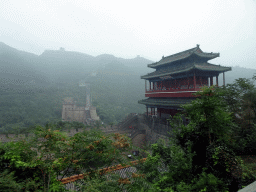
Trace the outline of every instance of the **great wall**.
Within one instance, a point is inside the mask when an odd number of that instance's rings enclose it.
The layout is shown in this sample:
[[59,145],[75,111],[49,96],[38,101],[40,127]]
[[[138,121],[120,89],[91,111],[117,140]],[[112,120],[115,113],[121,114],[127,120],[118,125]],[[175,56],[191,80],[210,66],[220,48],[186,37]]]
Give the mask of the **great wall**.
[[[101,131],[106,134],[116,133],[125,134],[131,139],[134,146],[139,147],[146,142],[150,144],[156,143],[159,138],[163,139],[168,142],[168,133],[171,129],[170,125],[166,122],[160,120],[153,117],[146,116],[145,114],[133,114],[131,113],[122,121],[116,125],[110,126],[104,126],[100,127]],[[27,139],[34,136],[33,132],[28,134],[0,134],[0,142],[5,143],[11,141],[18,141],[23,139]],[[63,130],[63,132],[67,132],[68,136],[71,137],[77,133],[82,132],[86,129],[83,128],[79,128],[77,129]]]

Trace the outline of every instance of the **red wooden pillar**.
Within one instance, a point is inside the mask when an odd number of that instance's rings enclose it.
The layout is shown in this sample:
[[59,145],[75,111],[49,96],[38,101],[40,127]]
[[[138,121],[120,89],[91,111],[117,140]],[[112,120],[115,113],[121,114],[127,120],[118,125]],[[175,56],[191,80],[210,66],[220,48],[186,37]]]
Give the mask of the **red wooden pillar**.
[[213,84],[213,77],[211,75],[210,80],[210,86],[214,85]]
[[223,71],[223,86],[225,86],[225,76]]
[[176,82],[177,84],[177,88],[180,89],[181,79],[180,79]]
[[189,76],[187,80],[188,90],[189,88]]
[[194,90],[196,87],[196,82],[195,71],[194,73],[194,78],[193,76],[194,80]]
[[216,86],[218,86],[218,74],[216,77]]

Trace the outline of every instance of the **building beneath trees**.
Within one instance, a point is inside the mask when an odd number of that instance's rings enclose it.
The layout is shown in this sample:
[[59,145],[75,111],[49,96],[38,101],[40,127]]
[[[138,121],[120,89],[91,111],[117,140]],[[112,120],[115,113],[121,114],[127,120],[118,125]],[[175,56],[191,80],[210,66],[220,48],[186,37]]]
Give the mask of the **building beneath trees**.
[[202,51],[199,47],[199,45],[195,46],[197,47],[176,54],[165,57],[163,56],[159,62],[148,64],[148,67],[156,69],[156,71],[140,77],[145,80],[145,97],[149,97],[146,99],[138,101],[138,103],[146,105],[146,114],[156,116],[162,118],[168,118],[175,115],[178,111],[182,110],[181,105],[189,103],[196,98],[196,97],[191,94],[200,91],[200,87],[213,85],[213,78],[216,78],[216,86],[218,86],[218,78],[220,73],[223,73],[223,86],[225,86],[225,71],[231,71],[231,67],[225,67],[208,63],[209,60],[219,57],[219,53],[207,53]]

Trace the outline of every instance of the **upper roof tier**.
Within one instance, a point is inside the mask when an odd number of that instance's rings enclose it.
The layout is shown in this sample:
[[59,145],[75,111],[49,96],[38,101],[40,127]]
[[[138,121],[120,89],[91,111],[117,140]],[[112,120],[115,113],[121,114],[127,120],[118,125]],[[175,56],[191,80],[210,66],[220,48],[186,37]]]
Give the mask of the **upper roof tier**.
[[199,47],[199,45],[198,44],[195,48],[189,49],[182,52],[178,53],[165,57],[163,55],[163,58],[158,62],[150,64],[148,64],[148,67],[152,68],[156,68],[163,65],[173,63],[173,62],[187,58],[194,54],[195,55],[202,58],[206,61],[213,59],[217,57],[219,57],[219,53],[207,53],[202,51]]
[[149,79],[156,78],[168,75],[172,75],[182,73],[188,72],[192,70],[203,71],[215,72],[220,73],[228,71],[231,71],[231,67],[226,67],[218,65],[216,65],[208,63],[197,63],[193,62],[195,63],[185,63],[182,65],[176,65],[172,66],[172,65],[165,68],[163,68],[159,70],[157,70],[151,73],[146,74],[148,75],[141,76],[141,79]]

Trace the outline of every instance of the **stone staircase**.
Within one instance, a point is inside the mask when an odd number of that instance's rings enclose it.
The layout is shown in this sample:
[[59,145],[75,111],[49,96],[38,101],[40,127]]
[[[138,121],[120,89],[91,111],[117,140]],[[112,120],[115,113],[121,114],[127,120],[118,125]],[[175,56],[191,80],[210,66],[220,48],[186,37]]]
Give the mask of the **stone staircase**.
[[133,140],[133,145],[139,147],[143,147],[141,146],[145,143],[146,139],[146,135],[144,134],[140,134],[136,135],[136,136]]

